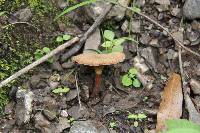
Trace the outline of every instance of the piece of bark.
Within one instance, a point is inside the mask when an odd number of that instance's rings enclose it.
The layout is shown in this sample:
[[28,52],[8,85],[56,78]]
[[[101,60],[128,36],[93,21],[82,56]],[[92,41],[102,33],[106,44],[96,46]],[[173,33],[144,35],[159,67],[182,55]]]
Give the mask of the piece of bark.
[[157,120],[156,131],[159,132],[165,130],[165,124],[166,120],[171,119],[178,119],[181,117],[182,113],[182,108],[183,96],[181,82],[181,78],[179,74],[173,73],[168,80],[168,82],[164,89],[163,95],[162,96],[162,100],[160,104],[159,110],[157,116]]

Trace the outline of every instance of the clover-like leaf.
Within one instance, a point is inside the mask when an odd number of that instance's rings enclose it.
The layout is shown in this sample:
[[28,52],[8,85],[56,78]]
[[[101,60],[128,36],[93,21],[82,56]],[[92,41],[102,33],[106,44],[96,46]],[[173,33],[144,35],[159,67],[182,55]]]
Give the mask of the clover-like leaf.
[[128,117],[128,119],[133,119],[137,120],[138,119],[138,115],[134,114],[129,114]]
[[142,113],[141,113],[138,114],[138,119],[144,119],[148,117],[144,114]]
[[70,89],[66,87],[62,88],[60,87],[58,88],[53,90],[52,92],[56,94],[62,93],[66,93],[70,91]]
[[119,45],[117,45],[112,48],[112,52],[123,52],[123,46]]
[[51,51],[50,48],[46,47],[45,47],[41,50],[45,53],[49,53]]
[[63,35],[62,39],[63,37],[63,40],[67,41],[71,39],[71,36],[66,34],[67,35]]
[[141,83],[138,79],[134,78],[132,83],[134,87],[139,88],[141,85]]
[[133,68],[129,69],[129,74],[131,74],[136,75],[137,73],[137,69]]
[[132,83],[132,79],[127,75],[129,74],[127,74],[123,76],[122,79],[122,84],[125,86],[130,86]]
[[103,35],[105,39],[112,41],[114,40],[115,34],[114,32],[109,30],[105,30],[104,33],[104,35]]
[[63,41],[63,37],[62,36],[58,36],[56,39],[57,40],[55,41],[59,43]]
[[108,48],[111,47],[113,46],[111,45],[113,45],[111,41],[106,41],[100,46]]
[[113,45],[117,46],[115,45],[121,45],[124,41],[125,43],[125,39],[124,38],[120,38],[118,39],[114,39],[113,41]]

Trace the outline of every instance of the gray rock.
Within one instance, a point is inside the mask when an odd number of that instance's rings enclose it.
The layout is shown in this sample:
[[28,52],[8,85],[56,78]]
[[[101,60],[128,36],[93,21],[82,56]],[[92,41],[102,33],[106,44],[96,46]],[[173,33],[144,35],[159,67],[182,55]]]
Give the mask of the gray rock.
[[191,79],[190,82],[191,88],[194,94],[200,94],[200,82],[195,79]]
[[68,128],[70,128],[70,123],[69,125],[68,120],[69,119],[60,117],[59,119],[59,123],[56,125],[56,129],[55,133],[62,133],[63,131],[64,130]]
[[13,18],[12,16],[9,20],[10,23],[19,22],[17,21],[25,22],[29,20],[32,16],[32,13],[30,9],[29,8],[25,8],[23,9],[22,9],[18,11],[13,14]]
[[43,102],[43,104],[46,109],[56,111],[58,109],[59,105],[58,101],[57,103],[56,100],[54,98],[47,96],[48,97],[44,97]]
[[69,133],[98,133],[98,131],[96,127],[95,126],[92,121],[78,121],[76,122],[75,122],[71,128]]
[[134,33],[140,33],[141,29],[139,28],[141,28],[140,23],[139,21],[132,21],[130,25],[131,25],[131,31]]
[[129,26],[129,22],[126,20],[125,20],[121,27],[121,28],[123,32],[127,32],[127,30]]
[[170,5],[170,0],[155,0],[155,2],[161,5]]
[[55,131],[52,131],[51,127],[51,123],[47,120],[45,118],[42,114],[38,112],[34,117],[35,124],[35,128],[39,129],[42,133],[52,133]]
[[[109,3],[102,1],[97,1],[99,2],[92,3],[88,9],[87,10],[89,16],[95,20],[105,9],[106,8],[110,5]],[[120,6],[116,5],[115,5],[107,16],[106,18],[109,19],[113,17],[118,21],[122,20],[125,14],[126,9]],[[130,0],[120,0],[117,2],[123,6],[128,6],[130,2]]]
[[19,89],[16,94],[16,98],[17,100],[15,113],[16,115],[16,123],[19,125],[25,124],[29,122],[30,121],[30,117],[32,110],[33,93],[33,92],[25,90]]
[[146,1],[147,0],[136,0],[135,4],[139,7],[143,7],[145,5]]
[[180,8],[176,7],[172,9],[171,14],[176,17],[181,17],[181,12]]
[[149,34],[145,33],[144,35],[143,33],[139,40],[142,44],[148,45],[151,39]]
[[46,110],[43,110],[43,115],[50,121],[54,120],[56,117],[56,112],[48,110],[44,109]]
[[62,71],[63,70],[61,65],[57,60],[55,63],[54,61],[51,65],[51,68],[54,70],[58,71]]
[[67,118],[69,116],[67,112],[67,110],[61,110],[61,114],[60,112],[61,117],[63,117]]
[[108,93],[107,93],[104,98],[103,101],[104,106],[105,105],[109,105],[112,99],[112,95]]
[[183,14],[186,18],[191,19],[193,19],[200,18],[200,5],[199,7],[200,3],[200,0],[186,0],[186,1],[183,7]]
[[144,59],[145,57],[145,59],[148,63],[150,66],[151,64],[151,68],[152,66],[154,70],[157,71],[157,66],[158,60],[157,53],[159,52],[155,51],[157,50],[151,47],[148,47],[141,50],[141,55]]
[[13,112],[15,103],[12,101],[11,102],[7,104],[4,108],[5,115],[6,114],[11,114]]
[[193,31],[191,28],[192,27],[187,28],[186,33],[186,35],[187,37],[191,43],[191,45],[196,45],[200,43],[200,33],[197,31]]
[[78,94],[76,89],[71,89],[66,95],[66,101],[70,101],[76,98]]
[[74,65],[74,63],[72,61],[68,60],[68,61],[63,63],[62,66],[64,69],[69,69],[73,67]]
[[91,49],[98,50],[99,47],[101,43],[101,37],[100,30],[98,29],[91,35],[90,36],[86,41],[84,48],[84,51],[82,52],[87,53],[85,52],[89,53],[93,52],[91,53],[95,52],[87,49]]
[[30,80],[30,85],[31,83],[32,88],[37,88],[38,83],[39,85],[40,80],[40,76],[36,75],[32,76]]
[[197,76],[200,76],[200,64],[198,64],[196,68],[196,72]]
[[69,115],[76,119],[83,118],[83,117],[87,117],[88,113],[88,109],[84,106],[83,105],[81,110],[79,106],[78,104],[78,106],[74,106],[69,109],[67,110],[69,111],[67,111]]
[[178,57],[178,52],[174,51],[173,49],[169,49],[167,53],[167,58],[170,60],[172,60]]

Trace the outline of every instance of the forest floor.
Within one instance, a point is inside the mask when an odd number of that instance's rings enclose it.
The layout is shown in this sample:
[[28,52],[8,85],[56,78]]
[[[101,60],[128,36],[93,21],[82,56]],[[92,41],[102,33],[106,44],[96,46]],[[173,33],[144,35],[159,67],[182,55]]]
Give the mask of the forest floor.
[[[73,46],[56,55],[46,62],[39,65],[6,86],[0,89],[0,132],[11,133],[39,132],[50,133],[70,132],[71,133],[87,131],[91,133],[99,132],[102,133],[128,133],[147,133],[156,128],[157,120],[157,115],[161,101],[161,95],[169,77],[173,73],[180,74],[184,81],[191,90],[189,94],[198,115],[200,107],[200,58],[192,53],[182,49],[182,67],[180,65],[179,55],[178,51],[180,50],[173,38],[159,26],[154,24],[140,15],[131,12],[119,6],[115,5],[95,32],[86,41],[85,47],[92,49],[92,45],[99,46],[104,42],[103,33],[106,29],[114,32],[117,38],[125,37],[134,38],[138,43],[130,41],[125,41],[122,46],[125,56],[125,60],[119,64],[105,66],[103,70],[99,96],[92,98],[90,97],[94,87],[95,77],[95,73],[92,67],[84,65],[80,65],[72,61],[71,57],[81,54],[86,49],[82,48],[72,56],[68,57],[65,53],[69,53]],[[65,35],[69,35],[72,37],[83,35],[89,28],[104,9],[108,5],[102,2],[81,7],[55,20],[55,17],[68,7],[78,3],[81,1],[63,0],[14,0],[8,1],[0,0],[0,82],[19,70],[30,64],[37,59],[38,51],[42,51],[44,47],[52,50],[66,41],[57,39]],[[181,0],[134,0],[121,0],[122,6],[136,6],[145,14],[167,29],[173,36],[194,52],[199,53],[200,47],[200,14],[187,14],[189,7]],[[124,75],[128,74],[131,68],[135,68],[141,73],[140,78],[136,76],[143,84],[137,88],[132,85],[124,86],[122,80]],[[188,119],[195,117],[200,121],[200,117],[192,115],[183,101],[181,118]],[[54,92],[60,88],[65,89],[71,89],[66,92]],[[131,118],[131,115],[141,116],[141,118]],[[200,11],[199,6],[192,9]],[[180,67],[184,69],[181,75]],[[38,56],[43,56],[45,53],[43,53]],[[141,80],[147,81],[147,84],[142,81]]]

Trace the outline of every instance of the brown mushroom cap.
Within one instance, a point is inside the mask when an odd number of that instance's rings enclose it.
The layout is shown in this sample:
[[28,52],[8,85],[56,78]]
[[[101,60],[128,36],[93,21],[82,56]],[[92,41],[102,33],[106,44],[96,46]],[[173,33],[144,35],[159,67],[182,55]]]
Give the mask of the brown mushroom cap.
[[92,66],[96,66],[107,65],[116,64],[120,62],[124,61],[125,57],[125,54],[120,52],[116,52],[114,53],[105,54],[89,53],[84,53],[73,57],[72,60],[80,64],[82,64]]

